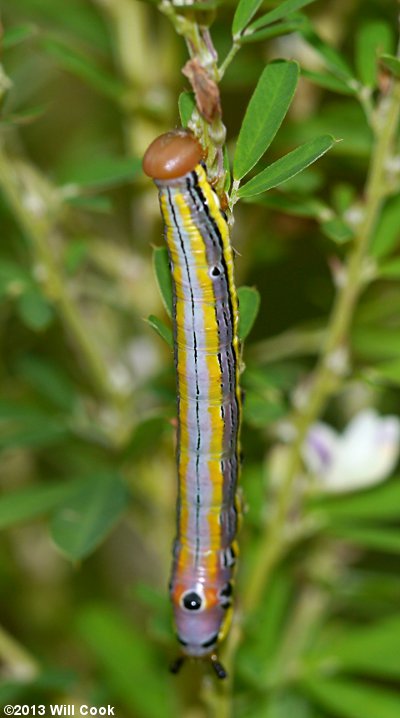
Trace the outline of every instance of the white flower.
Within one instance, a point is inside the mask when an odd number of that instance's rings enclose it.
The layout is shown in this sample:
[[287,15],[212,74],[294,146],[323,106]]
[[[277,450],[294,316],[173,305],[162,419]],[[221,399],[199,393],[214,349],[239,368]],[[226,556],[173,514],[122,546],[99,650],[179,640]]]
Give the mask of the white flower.
[[343,433],[339,434],[325,423],[317,423],[312,426],[303,447],[303,458],[308,469],[317,479],[319,489],[331,493],[352,491],[379,483],[390,475],[398,459],[400,438],[400,420],[394,416],[380,417],[374,410],[368,409],[360,412],[350,421]]

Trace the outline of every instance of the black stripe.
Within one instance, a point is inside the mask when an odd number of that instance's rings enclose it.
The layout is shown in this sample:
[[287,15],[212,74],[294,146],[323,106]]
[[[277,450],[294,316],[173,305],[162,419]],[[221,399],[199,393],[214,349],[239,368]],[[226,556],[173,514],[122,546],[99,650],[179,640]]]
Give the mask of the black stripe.
[[[191,174],[193,181],[193,188],[201,202],[202,208],[208,220],[209,228],[205,225],[212,243],[216,247],[215,237],[218,243],[225,282],[228,306],[231,321],[230,326],[232,339],[230,345],[226,347],[226,358],[228,369],[228,381],[230,394],[234,397],[229,406],[231,418],[231,431],[229,437],[229,446],[233,454],[232,459],[229,463],[230,468],[227,500],[233,504],[234,514],[233,522],[229,512],[227,530],[231,537],[236,530],[237,526],[236,508],[234,504],[234,497],[236,492],[238,461],[239,404],[237,394],[237,372],[233,372],[234,362],[238,363],[238,358],[233,343],[235,337],[234,326],[234,319],[227,264],[221,232],[215,220],[212,216],[200,185],[198,174],[194,170]],[[229,320],[222,302],[222,311],[227,333],[229,326]],[[215,300],[215,311],[217,317],[217,309]],[[235,429],[234,435],[232,431],[233,425]]]

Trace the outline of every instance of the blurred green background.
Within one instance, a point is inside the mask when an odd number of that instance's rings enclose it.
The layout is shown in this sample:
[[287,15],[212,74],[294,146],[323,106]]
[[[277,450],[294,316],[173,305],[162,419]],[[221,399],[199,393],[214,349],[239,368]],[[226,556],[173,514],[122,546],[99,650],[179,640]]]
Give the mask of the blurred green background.
[[[155,187],[140,173],[142,152],[156,135],[179,124],[177,97],[188,85],[180,70],[187,58],[184,44],[154,5],[130,0],[0,0],[2,23],[0,153],[0,380],[0,489],[0,604],[0,703],[114,705],[119,718],[217,715],[220,696],[207,667],[188,664],[175,679],[167,671],[176,654],[167,590],[175,516],[174,418],[175,394],[172,352],[145,319],[152,314],[168,322],[152,269],[152,248],[163,242]],[[233,237],[238,285],[258,286],[261,309],[246,347],[243,490],[247,508],[240,537],[239,601],[268,517],[269,487],[265,456],[276,439],[276,421],[286,417],[294,386],[312,368],[334,295],[331,266],[345,256],[352,233],[345,213],[361,198],[373,139],[359,103],[352,93],[329,83],[309,45],[292,34],[243,46],[221,84],[223,115],[232,151],[249,97],[266,62],[275,57],[297,58],[306,69],[287,119],[269,153],[269,162],[317,134],[331,133],[342,140],[326,157],[278,190],[237,208]],[[306,511],[322,520],[320,532],[302,540],[274,573],[262,603],[252,617],[237,659],[231,714],[242,718],[397,718],[400,714],[398,687],[400,672],[399,480],[350,497],[314,500]],[[400,301],[398,247],[400,219],[400,199],[395,193],[385,206],[374,240],[372,258],[384,268],[381,279],[370,286],[358,306],[351,341],[355,372],[326,413],[329,421],[340,428],[356,410],[371,404],[384,413],[398,412],[400,376]],[[318,0],[305,10],[322,37],[339,50],[362,82],[365,75],[365,45],[371,36],[384,38],[385,47],[395,47],[398,4],[390,0]],[[223,2],[211,30],[220,58],[228,51],[235,2]],[[310,630],[301,637],[295,627],[304,623]]]

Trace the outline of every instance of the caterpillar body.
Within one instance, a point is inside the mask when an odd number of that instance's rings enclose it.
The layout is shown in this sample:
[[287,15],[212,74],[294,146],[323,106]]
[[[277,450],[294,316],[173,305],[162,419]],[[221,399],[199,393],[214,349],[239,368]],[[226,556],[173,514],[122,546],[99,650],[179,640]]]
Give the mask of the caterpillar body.
[[[195,657],[209,656],[216,662],[215,648],[228,630],[231,616],[233,572],[237,554],[236,536],[239,512],[236,491],[239,466],[239,435],[241,408],[239,381],[238,303],[234,282],[233,257],[226,218],[220,207],[218,198],[207,179],[200,145],[190,132],[179,130],[160,136],[148,148],[143,163],[144,172],[154,179],[158,189],[173,286],[173,322],[177,393],[178,424],[176,453],[178,478],[177,533],[174,545],[170,590],[177,636],[184,655]],[[218,662],[215,670],[223,677],[224,671]]]

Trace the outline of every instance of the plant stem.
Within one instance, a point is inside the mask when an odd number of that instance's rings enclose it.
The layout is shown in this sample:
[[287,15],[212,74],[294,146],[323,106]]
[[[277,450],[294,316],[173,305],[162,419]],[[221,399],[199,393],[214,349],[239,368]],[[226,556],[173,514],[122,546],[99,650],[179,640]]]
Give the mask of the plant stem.
[[222,79],[227,69],[231,63],[237,53],[241,47],[240,43],[234,41],[228,53],[222,63],[218,71],[218,77],[219,81]]
[[[196,20],[196,16],[178,14],[179,10],[170,3],[163,1],[159,6],[159,10],[167,16],[173,25],[177,33],[184,38],[191,60],[195,59],[209,79],[215,86],[216,92],[218,92],[217,85],[220,79],[220,74],[217,64],[218,57],[207,27],[200,26]],[[226,136],[226,129],[218,112],[211,120],[204,117],[197,106],[192,115],[189,126],[202,143],[207,159],[208,177],[219,195],[225,196],[224,188],[226,177],[226,172],[223,166],[222,152]],[[191,79],[191,83],[196,95],[196,87]]]
[[[89,375],[98,392],[105,398],[117,401],[119,398],[110,381],[107,367],[96,347],[95,342],[87,325],[82,321],[80,309],[72,300],[65,285],[65,281],[49,246],[49,239],[55,233],[49,217],[49,210],[46,199],[54,206],[54,194],[49,192],[49,198],[45,197],[42,186],[33,186],[34,175],[31,171],[24,173],[19,170],[18,163],[13,163],[4,150],[0,147],[0,186],[18,224],[30,243],[40,270],[42,287],[47,297],[55,305],[66,328],[77,348]],[[28,202],[33,202],[37,208],[31,209]]]
[[[293,485],[301,469],[301,451],[310,426],[318,419],[331,395],[336,392],[344,378],[345,368],[346,342],[356,303],[365,284],[365,261],[370,243],[387,193],[386,168],[395,140],[400,116],[400,80],[393,80],[391,90],[380,102],[378,114],[382,121],[376,136],[366,183],[364,217],[349,257],[343,284],[339,287],[325,336],[325,341],[320,358],[313,375],[310,387],[301,404],[293,412],[291,422],[295,430],[295,438],[288,452],[286,465],[271,516],[260,540],[254,567],[246,583],[241,606],[241,614],[246,617],[260,604],[274,568],[286,549],[286,529],[288,516],[293,503]],[[231,674],[234,657],[242,636],[239,618],[229,636],[224,652],[224,660]],[[221,695],[216,714],[221,718],[230,718],[230,684]]]

